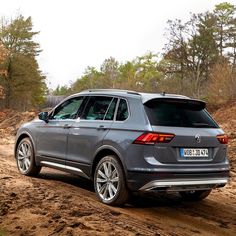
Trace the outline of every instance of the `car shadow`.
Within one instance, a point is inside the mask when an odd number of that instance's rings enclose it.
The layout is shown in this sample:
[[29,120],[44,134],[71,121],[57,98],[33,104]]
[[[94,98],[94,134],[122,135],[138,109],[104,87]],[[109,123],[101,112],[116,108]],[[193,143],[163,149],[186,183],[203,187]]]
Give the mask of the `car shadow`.
[[91,192],[94,192],[93,182],[92,181],[85,178],[79,176],[55,170],[48,169],[44,168],[46,169],[42,171],[38,176],[37,178],[39,178],[47,180],[61,181],[62,182],[71,185],[87,190]]
[[[125,204],[124,208],[142,208],[163,207],[181,207],[185,206],[181,198],[178,193],[152,192],[145,193],[139,192],[135,192],[137,193],[132,193],[127,203],[128,204]],[[37,178],[48,180],[60,181],[61,182],[80,188],[89,191],[95,195],[93,183],[92,181],[82,177],[75,175],[47,168],[44,168],[41,172]],[[193,202],[190,204],[194,204]]]
[[139,192],[131,195],[128,205],[129,207],[142,208],[164,207],[183,207],[183,202],[181,198],[178,193],[156,192],[149,192],[147,193]]

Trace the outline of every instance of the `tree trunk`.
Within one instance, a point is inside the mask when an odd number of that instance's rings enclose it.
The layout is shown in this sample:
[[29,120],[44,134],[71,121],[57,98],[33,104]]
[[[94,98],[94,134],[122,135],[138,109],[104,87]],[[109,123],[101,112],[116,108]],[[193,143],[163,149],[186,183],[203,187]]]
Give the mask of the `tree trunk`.
[[12,90],[11,92],[11,88],[12,72],[12,67],[11,58],[9,58],[9,61],[7,69],[7,74],[5,78],[5,83],[6,81],[5,86],[5,108],[8,108],[6,109],[10,108],[10,104],[11,94]]

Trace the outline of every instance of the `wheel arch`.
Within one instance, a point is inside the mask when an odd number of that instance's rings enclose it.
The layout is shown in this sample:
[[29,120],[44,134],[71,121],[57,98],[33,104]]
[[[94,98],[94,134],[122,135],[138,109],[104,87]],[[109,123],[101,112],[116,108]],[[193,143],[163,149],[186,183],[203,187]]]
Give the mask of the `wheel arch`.
[[16,157],[16,151],[18,146],[22,139],[23,140],[25,138],[29,138],[32,143],[33,147],[34,154],[35,152],[35,144],[31,135],[26,131],[24,132],[22,132],[17,138],[16,143],[15,141],[14,153],[14,157]]
[[127,176],[127,174],[124,162],[123,161],[121,153],[115,148],[111,146],[107,145],[105,145],[98,149],[94,157],[92,165],[91,174],[91,179],[93,179],[95,170],[98,163],[102,158],[108,155],[113,155],[117,157],[117,159],[119,162],[123,171],[124,171],[125,176]]

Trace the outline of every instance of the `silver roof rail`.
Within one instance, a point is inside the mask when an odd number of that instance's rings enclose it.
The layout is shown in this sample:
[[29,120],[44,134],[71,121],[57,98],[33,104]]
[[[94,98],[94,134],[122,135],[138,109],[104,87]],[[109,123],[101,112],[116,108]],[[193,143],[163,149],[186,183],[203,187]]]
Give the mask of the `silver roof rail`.
[[87,89],[89,90],[84,90],[80,92],[122,92],[126,93],[133,94],[141,96],[141,94],[135,91],[129,90],[113,89]]

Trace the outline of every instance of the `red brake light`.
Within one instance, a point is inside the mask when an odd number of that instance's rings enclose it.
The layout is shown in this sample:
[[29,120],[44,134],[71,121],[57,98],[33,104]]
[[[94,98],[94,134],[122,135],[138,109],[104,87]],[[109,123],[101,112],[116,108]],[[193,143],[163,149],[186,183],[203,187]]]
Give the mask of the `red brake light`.
[[223,135],[217,135],[217,137],[218,141],[222,144],[228,144],[228,136],[225,134],[221,134]]
[[174,134],[158,133],[144,133],[138,137],[133,143],[136,144],[145,144],[152,145],[156,143],[167,143],[171,141],[174,137],[175,136]]

